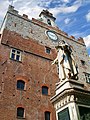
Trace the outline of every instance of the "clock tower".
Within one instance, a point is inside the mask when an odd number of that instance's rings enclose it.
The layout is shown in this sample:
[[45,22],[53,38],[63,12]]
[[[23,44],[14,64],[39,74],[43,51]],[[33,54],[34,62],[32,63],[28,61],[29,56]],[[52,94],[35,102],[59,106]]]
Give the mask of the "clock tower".
[[55,23],[56,18],[52,16],[54,15],[47,10],[43,10],[40,14],[39,17],[40,17],[42,22],[46,23],[48,25],[53,27],[57,27]]

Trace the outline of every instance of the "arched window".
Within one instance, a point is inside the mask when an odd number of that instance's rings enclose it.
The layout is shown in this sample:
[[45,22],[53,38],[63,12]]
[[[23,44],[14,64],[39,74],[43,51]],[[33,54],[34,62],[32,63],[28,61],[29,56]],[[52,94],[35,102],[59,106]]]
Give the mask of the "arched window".
[[17,89],[22,90],[24,90],[25,86],[25,82],[22,80],[18,80],[17,83]]
[[17,117],[20,118],[24,118],[24,108],[20,107],[18,107],[17,110]]
[[49,111],[45,111],[45,120],[50,120],[50,112]]
[[51,23],[50,19],[47,19],[48,26],[49,25],[51,25]]
[[46,86],[42,86],[42,94],[44,95],[48,95],[48,87]]

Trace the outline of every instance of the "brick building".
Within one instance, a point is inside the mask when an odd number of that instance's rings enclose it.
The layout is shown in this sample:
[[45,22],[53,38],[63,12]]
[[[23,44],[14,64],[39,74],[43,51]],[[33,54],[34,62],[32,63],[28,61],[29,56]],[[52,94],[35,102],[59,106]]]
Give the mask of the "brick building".
[[[52,16],[54,15],[45,10],[42,11],[39,16],[41,18],[37,19],[32,18],[32,20],[28,19],[27,15],[23,14],[23,16],[19,15],[17,10],[15,10],[13,6],[9,6],[8,10],[1,27],[0,44],[0,120],[15,120],[19,119],[32,120],[56,120],[57,115],[53,106],[53,104],[55,105],[57,112],[58,110],[57,106],[58,100],[59,98],[56,98],[57,95],[58,97],[58,92],[55,97],[55,92],[55,88],[57,92],[58,90],[60,88],[56,88],[56,83],[58,83],[59,82],[57,65],[51,65],[53,60],[56,58],[57,52],[55,46],[58,46],[59,41],[62,40],[66,41],[71,47],[73,51],[74,57],[79,69],[78,80],[74,82],[74,86],[75,85],[80,87],[76,89],[81,89],[81,90],[84,94],[79,97],[82,98],[86,93],[87,98],[88,98],[86,102],[81,100],[79,103],[82,101],[82,103],[86,109],[88,106],[90,111],[90,100],[89,102],[90,96],[89,97],[90,91],[90,67],[88,55],[86,51],[86,47],[82,38],[80,38],[77,40],[72,36],[69,37],[68,34],[58,29],[58,28],[55,23],[56,18]],[[81,115],[82,117],[82,113],[80,113],[79,116]],[[62,96],[59,96],[61,100]],[[60,107],[64,108],[63,107],[64,104]],[[73,84],[73,80],[71,80],[72,82]],[[65,96],[66,98],[66,93]]]

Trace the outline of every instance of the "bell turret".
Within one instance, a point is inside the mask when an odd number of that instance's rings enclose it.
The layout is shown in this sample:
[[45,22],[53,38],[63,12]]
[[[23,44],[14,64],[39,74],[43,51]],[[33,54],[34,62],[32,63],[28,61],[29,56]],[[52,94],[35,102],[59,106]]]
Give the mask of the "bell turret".
[[47,10],[43,10],[40,14],[39,16],[41,19],[41,21],[53,27],[57,27],[55,23],[56,18],[52,16],[54,15]]

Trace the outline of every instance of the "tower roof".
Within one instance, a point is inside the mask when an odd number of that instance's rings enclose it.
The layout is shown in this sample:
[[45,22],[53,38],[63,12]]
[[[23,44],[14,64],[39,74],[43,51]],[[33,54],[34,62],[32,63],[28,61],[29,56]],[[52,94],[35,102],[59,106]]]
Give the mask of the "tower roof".
[[40,18],[42,14],[49,17],[54,19],[55,21],[56,19],[56,18],[52,16],[54,15],[47,10],[43,10],[40,14],[39,16]]

